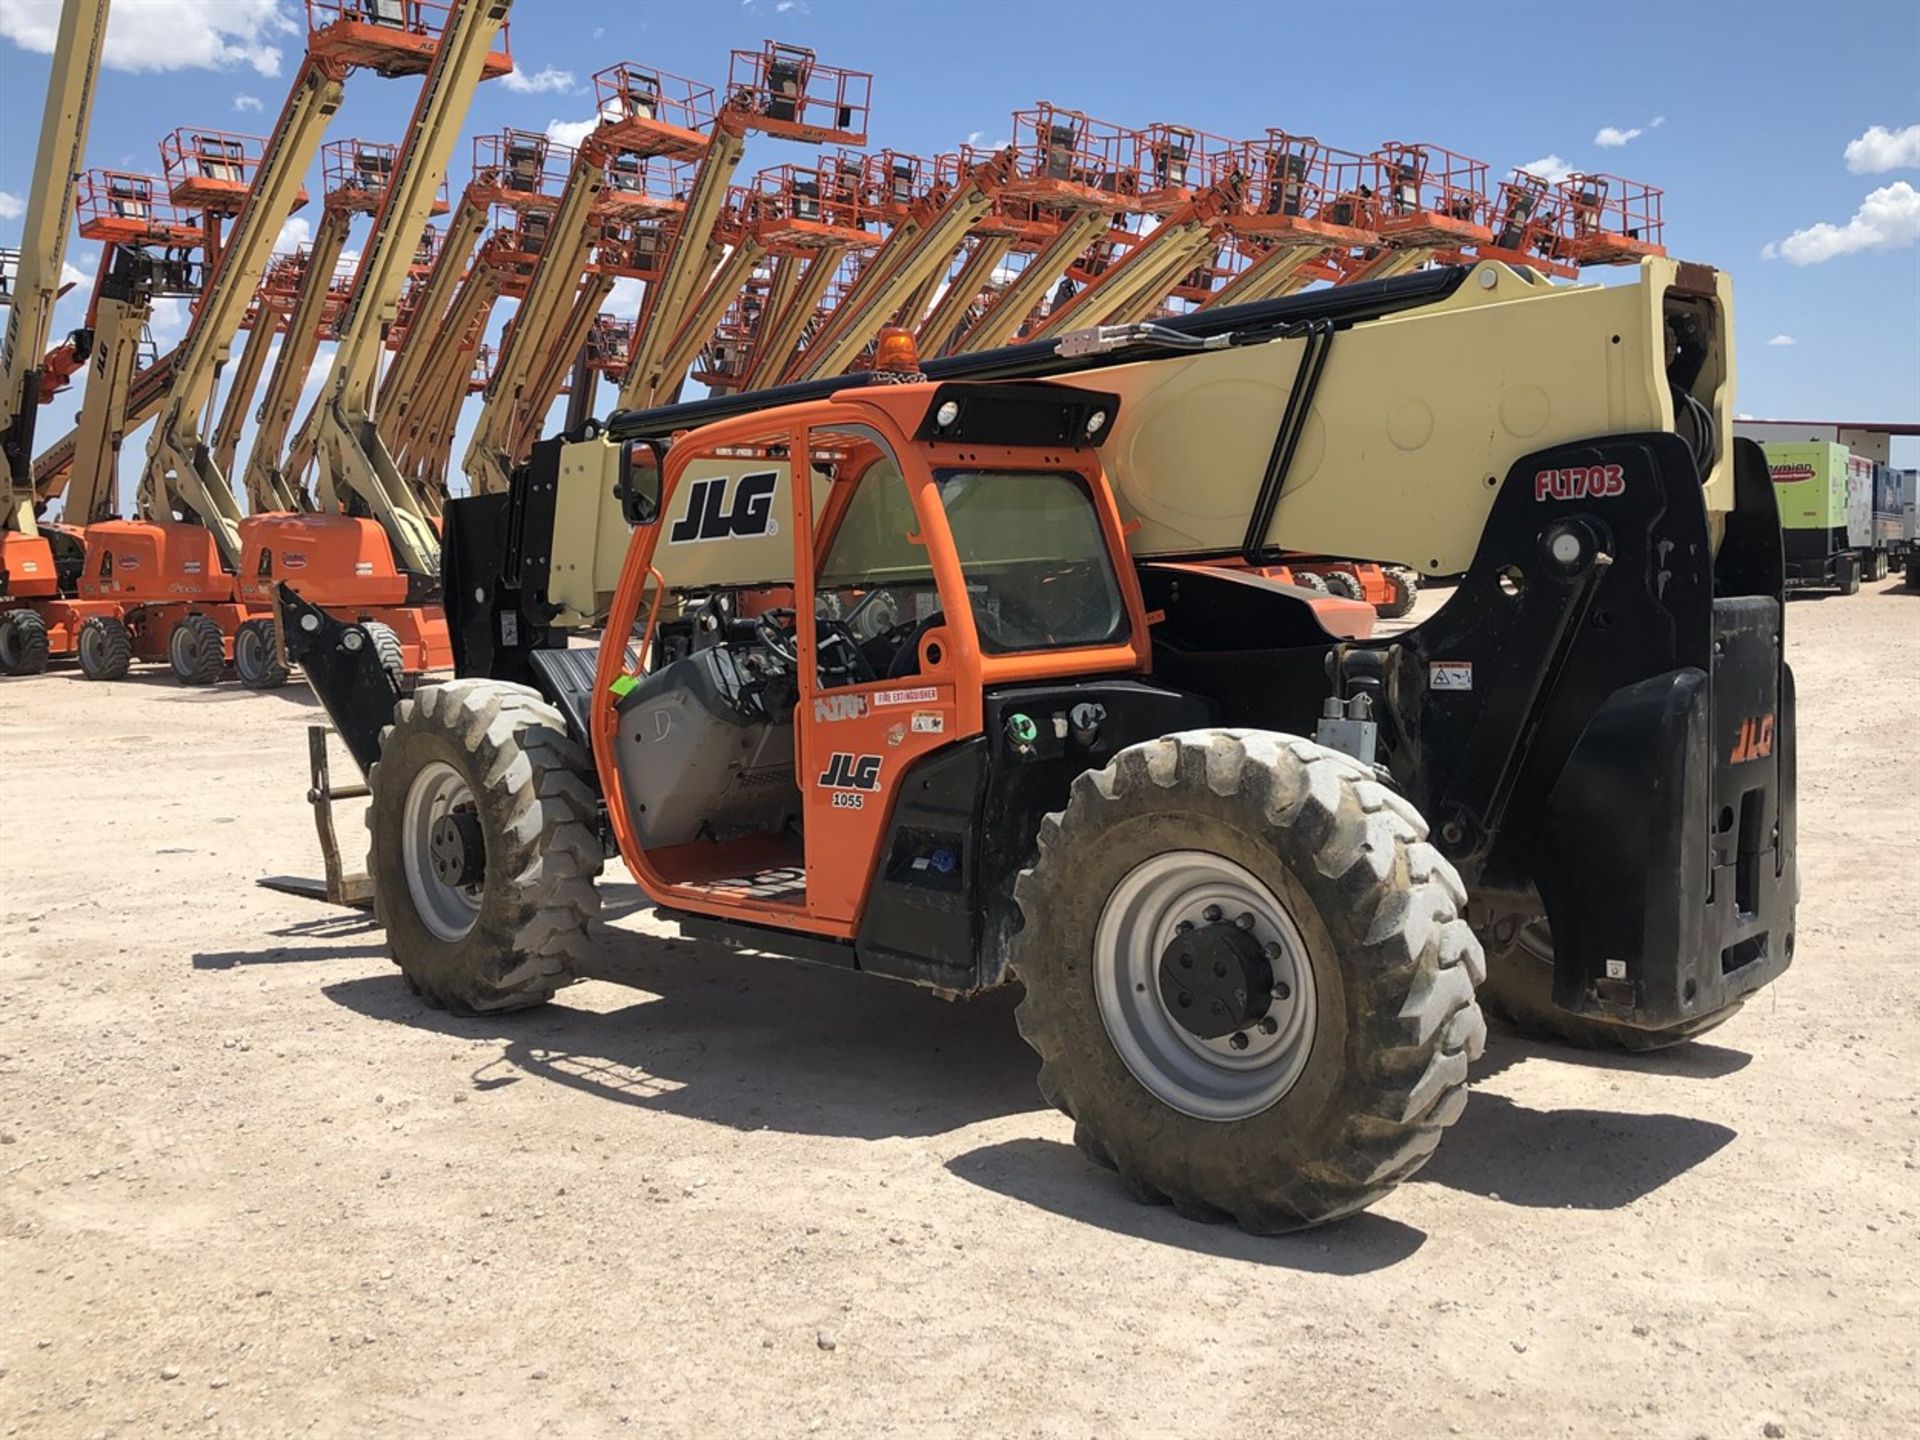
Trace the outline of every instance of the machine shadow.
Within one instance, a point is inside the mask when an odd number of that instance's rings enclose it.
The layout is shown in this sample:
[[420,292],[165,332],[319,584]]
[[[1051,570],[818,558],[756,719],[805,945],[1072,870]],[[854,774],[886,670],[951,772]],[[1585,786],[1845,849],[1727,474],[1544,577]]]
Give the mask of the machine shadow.
[[649,992],[649,997],[607,1012],[569,1008],[564,994],[552,1007],[520,1016],[464,1018],[431,1008],[414,995],[397,972],[323,986],[328,998],[370,1018],[429,1029],[467,1039],[500,1039],[505,1052],[473,1077],[475,1088],[492,1089],[532,1076],[610,1101],[694,1118],[732,1128],[871,1139],[938,1135],[985,1120],[1044,1109],[1036,1087],[1037,1061],[1016,1032],[1010,991],[953,1004],[912,986],[838,969],[752,956],[686,940],[598,930],[590,978]]
[[330,913],[311,920],[296,922],[268,932],[271,936],[299,943],[240,951],[200,952],[191,957],[194,970],[227,970],[250,965],[318,962],[384,954],[385,948],[377,921],[363,911],[344,913]]
[[982,1188],[1076,1222],[1096,1226],[1117,1235],[1255,1265],[1342,1276],[1367,1274],[1395,1266],[1416,1253],[1428,1238],[1423,1230],[1369,1211],[1309,1232],[1276,1236],[1250,1235],[1231,1223],[1208,1224],[1187,1219],[1168,1207],[1143,1204],[1129,1196],[1115,1176],[1091,1162],[1073,1144],[1030,1136],[983,1146],[947,1161],[948,1171]]

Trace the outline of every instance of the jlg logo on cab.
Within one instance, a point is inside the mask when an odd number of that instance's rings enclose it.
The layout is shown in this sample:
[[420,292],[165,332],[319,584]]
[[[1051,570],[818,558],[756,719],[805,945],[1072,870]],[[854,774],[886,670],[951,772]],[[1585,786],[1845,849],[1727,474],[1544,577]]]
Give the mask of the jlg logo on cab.
[[1624,493],[1624,472],[1620,464],[1587,467],[1579,466],[1537,472],[1534,483],[1536,502],[1552,499],[1562,501],[1615,496]]

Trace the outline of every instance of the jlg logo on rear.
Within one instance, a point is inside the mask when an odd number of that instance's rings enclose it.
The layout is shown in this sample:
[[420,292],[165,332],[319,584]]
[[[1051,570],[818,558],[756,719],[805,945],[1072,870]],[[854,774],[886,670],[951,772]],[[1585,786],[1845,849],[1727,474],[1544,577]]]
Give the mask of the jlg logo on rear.
[[1743,720],[1730,756],[1730,763],[1737,764],[1771,756],[1773,748],[1775,717],[1772,712]]
[[1536,503],[1548,500],[1565,501],[1616,496],[1625,492],[1624,473],[1620,464],[1601,466],[1577,466],[1537,472],[1534,482]]
[[738,479],[731,506],[726,507],[727,476],[712,477],[691,482],[687,511],[675,522],[668,535],[669,543],[676,544],[736,538],[764,537],[779,533],[771,512],[778,476],[776,471],[748,473]]

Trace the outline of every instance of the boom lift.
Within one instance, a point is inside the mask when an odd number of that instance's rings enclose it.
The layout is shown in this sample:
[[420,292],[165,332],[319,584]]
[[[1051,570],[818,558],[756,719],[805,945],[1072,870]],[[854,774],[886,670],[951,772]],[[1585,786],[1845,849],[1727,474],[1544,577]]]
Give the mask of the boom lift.
[[[451,7],[360,264],[359,283],[343,321],[333,364],[314,408],[313,434],[317,457],[316,513],[253,516],[246,525],[238,591],[243,599],[271,605],[275,582],[290,571],[300,571],[319,592],[382,625],[382,656],[397,669],[421,670],[445,661],[442,623],[422,608],[439,584],[438,536],[432,520],[399,471],[376,426],[376,394],[385,333],[417,259],[425,226],[442,187],[451,153],[494,42],[510,9],[510,0],[466,0]],[[259,673],[270,676],[282,669],[270,622],[262,621],[248,641],[263,651]]]
[[[33,167],[21,241],[11,277],[4,343],[0,343],[0,465],[4,465],[6,493],[0,500],[0,603],[56,598],[60,588],[52,550],[37,525],[37,499],[31,468],[41,377],[75,201],[76,177],[81,173],[109,6],[107,0],[75,0],[62,8],[54,46],[40,136]],[[45,668],[51,640],[45,618],[34,608],[19,604],[0,613],[0,674],[33,674]]]
[[[602,93],[600,125],[583,138],[520,303],[498,353],[464,464],[474,494],[504,489],[513,470],[535,439],[603,303],[621,273],[654,275],[620,264],[621,226],[658,223],[685,210],[673,196],[670,162],[700,158],[710,144],[702,129],[713,124],[712,90],[676,76],[626,63],[595,77]],[[590,264],[598,242],[602,260]]]
[[[490,1013],[547,1001],[585,959],[605,826],[646,895],[691,937],[887,974],[960,995],[1021,981],[1020,1029],[1042,1058],[1041,1091],[1075,1119],[1077,1142],[1139,1195],[1272,1232],[1361,1210],[1420,1167],[1459,1112],[1484,1030],[1475,987],[1529,1026],[1645,1049],[1709,1030],[1790,963],[1796,898],[1792,677],[1783,662],[1780,528],[1759,449],[1732,439],[1731,286],[1708,267],[1647,259],[1634,284],[1557,286],[1491,261],[926,363],[883,338],[874,373],[612,417],[600,435],[542,442],[508,490],[448,507],[446,604],[462,680],[401,697],[363,635],[283,588],[280,604],[315,689],[369,780],[373,899],[394,960],[431,1004]],[[1450,605],[1402,635],[1355,644],[1327,634],[1299,594],[1218,562],[1261,564],[1285,550],[1383,554],[1464,580]],[[608,644],[564,649],[570,631],[604,622]]]
[[[325,196],[321,223],[312,240],[290,314],[288,336],[279,353],[267,394],[258,411],[258,426],[248,460],[244,488],[252,514],[311,508],[297,469],[283,461],[283,453],[301,393],[324,335],[334,334],[359,282],[357,266],[343,281],[335,272],[355,216],[375,214],[384,200],[397,152],[392,144],[347,140],[328,142],[321,151]],[[435,213],[444,214],[448,208],[443,194]]]
[[[632,362],[620,388],[623,407],[653,404],[676,393],[719,318],[760,257],[753,236],[735,228],[730,249],[726,229],[731,182],[752,131],[810,144],[864,145],[872,76],[821,64],[812,50],[767,40],[760,51],[732,51],[725,100],[715,116],[658,279],[649,284],[636,325]],[[630,100],[622,90],[602,85],[602,113],[625,117]]]
[[1474,250],[1493,241],[1486,164],[1434,145],[1390,142],[1370,157],[1376,173],[1374,228],[1382,246],[1347,265],[1338,283],[1347,284],[1389,278],[1416,270],[1444,253]]

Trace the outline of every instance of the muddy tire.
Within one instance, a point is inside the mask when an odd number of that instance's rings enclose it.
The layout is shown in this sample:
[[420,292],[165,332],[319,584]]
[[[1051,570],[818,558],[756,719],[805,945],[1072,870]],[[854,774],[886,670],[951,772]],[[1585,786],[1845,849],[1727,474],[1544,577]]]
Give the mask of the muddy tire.
[[116,616],[91,616],[84,621],[78,634],[76,647],[79,666],[86,679],[96,681],[113,681],[123,679],[129,672],[132,653],[131,636],[125,624]]
[[1417,581],[1411,572],[1395,568],[1385,571],[1385,579],[1390,591],[1389,598],[1384,602],[1376,606],[1376,612],[1381,618],[1392,619],[1404,618],[1414,609],[1418,591]]
[[589,926],[601,903],[595,883],[603,862],[587,753],[568,736],[562,716],[530,687],[471,678],[426,687],[399,702],[371,775],[369,868],[390,954],[416,992],[431,1004],[461,1013],[493,1013],[542,1005],[573,978],[574,966],[586,957]]
[[361,627],[372,640],[382,666],[397,684],[406,672],[405,652],[397,633],[390,627],[381,622],[368,620],[361,622]]
[[179,682],[192,686],[211,686],[218,682],[225,668],[224,638],[218,624],[203,614],[189,614],[173,627],[167,642],[169,663]]
[[1293,584],[1321,594],[1331,594],[1329,585],[1325,577],[1315,572],[1293,571]]
[[[1485,971],[1480,946],[1460,914],[1466,894],[1414,807],[1350,758],[1291,735],[1203,729],[1134,746],[1074,782],[1066,809],[1042,820],[1035,859],[1018,877],[1010,965],[1025,986],[1019,1028],[1041,1058],[1042,1095],[1076,1121],[1075,1140],[1095,1161],[1118,1170],[1131,1194],[1203,1219],[1229,1216],[1252,1233],[1279,1233],[1361,1211],[1420,1168],[1465,1104],[1468,1063],[1483,1051],[1485,1029],[1474,991]],[[1184,1009],[1190,976],[1217,977]]]
[[1480,997],[1487,1010],[1501,1017],[1516,1032],[1528,1038],[1568,1044],[1581,1049],[1650,1052],[1677,1046],[1719,1027],[1742,1007],[1737,1003],[1717,1013],[1661,1030],[1645,1030],[1571,1013],[1556,1006],[1552,999],[1553,965],[1551,942],[1543,921],[1520,927],[1511,941],[1487,948],[1487,980]]
[[267,618],[244,621],[236,631],[234,641],[234,668],[239,681],[249,689],[262,690],[277,688],[287,683],[291,672],[277,642],[273,622]]
[[43,617],[35,611],[23,608],[9,611],[0,616],[0,674],[22,676],[40,673],[46,669],[50,652],[50,641]]

